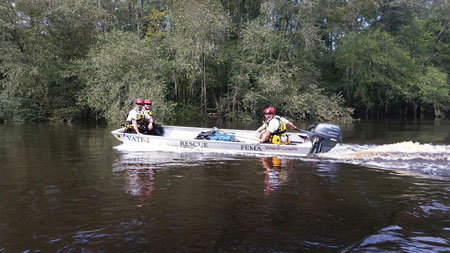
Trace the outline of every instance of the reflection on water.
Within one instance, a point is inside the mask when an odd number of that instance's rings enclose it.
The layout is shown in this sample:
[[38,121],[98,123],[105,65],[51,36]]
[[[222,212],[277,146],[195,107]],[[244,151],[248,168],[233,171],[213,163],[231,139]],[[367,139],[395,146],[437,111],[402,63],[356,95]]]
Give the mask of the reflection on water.
[[267,157],[261,158],[262,165],[265,170],[264,172],[265,176],[264,182],[265,184],[264,195],[269,196],[276,188],[288,182],[289,177],[289,173],[292,171],[293,167],[288,169],[286,160],[283,165],[282,162],[278,157],[274,156],[275,157]]
[[210,153],[194,152],[188,149],[184,150],[176,148],[165,150],[161,150],[158,148],[152,147],[147,151],[142,151],[141,147],[136,147],[136,145],[130,144],[123,144],[113,147],[120,152],[120,158],[118,158],[116,163],[114,163],[113,168],[114,171],[118,171],[124,169],[128,169],[134,166],[122,166],[124,163],[129,164],[139,164],[139,166],[151,166],[154,168],[166,168],[170,166],[180,167],[191,166],[197,166],[206,163],[215,163],[217,159],[230,160],[235,160],[235,157],[221,153]]
[[[242,159],[242,157],[234,157],[229,155],[217,153],[211,154],[207,154],[195,152],[178,152],[132,151],[127,151],[128,145],[121,145],[121,155],[116,160],[113,166],[113,171],[123,173],[127,181],[125,188],[127,193],[141,197],[142,200],[150,198],[152,192],[155,186],[153,186],[156,173],[159,170],[163,170],[175,166],[195,166],[209,162],[220,163],[217,159],[232,161],[238,159]],[[264,174],[264,193],[267,197],[276,189],[280,186],[287,183],[289,179],[289,175],[294,168],[287,158],[280,158],[276,156],[272,157],[265,157],[259,158],[264,171],[257,174]]]
[[152,193],[154,189],[154,178],[156,173],[154,169],[150,163],[146,162],[146,156],[139,152],[131,152],[133,153],[123,154],[121,157],[117,158],[113,166],[113,171],[120,171],[124,178],[126,182],[124,186],[126,193],[130,194],[134,196],[138,196],[140,200],[140,204],[136,206],[141,207],[148,203]]
[[[450,203],[446,192],[450,191],[448,187],[444,192],[432,193],[441,190],[445,183],[439,182],[433,186],[420,180],[416,181],[416,187],[403,189],[401,179],[389,174],[379,177],[375,171],[363,176],[356,173],[360,168],[347,167],[335,162],[324,160],[305,161],[301,158],[281,157],[277,156],[245,158],[227,155],[180,152],[122,152],[114,164],[114,172],[126,177],[125,192],[139,198],[138,207],[148,208],[152,193],[161,186],[156,173],[165,173],[183,164],[191,164],[192,169],[201,165],[209,164],[214,167],[211,172],[202,175],[202,187],[207,187],[208,196],[197,192],[187,196],[199,205],[204,201],[215,211],[215,215],[221,216],[221,210],[227,210],[244,219],[249,219],[263,227],[266,232],[272,235],[274,241],[281,239],[272,233],[288,230],[298,234],[297,228],[289,228],[285,215],[290,212],[300,215],[295,218],[291,217],[293,226],[302,226],[301,230],[312,234],[331,233],[335,242],[303,235],[300,241],[289,236],[281,240],[285,245],[294,245],[303,249],[342,249],[343,252],[392,250],[397,251],[445,251],[450,249],[450,223],[446,219],[450,214]],[[248,174],[250,167],[245,161],[258,160],[255,174]],[[280,248],[268,247],[257,239],[253,248],[263,250]],[[260,224],[266,219],[283,223],[282,227]],[[249,201],[246,195],[263,196],[267,200]],[[251,212],[240,206],[232,203],[238,199],[242,199],[244,205],[251,207]],[[233,181],[218,179],[222,173],[233,175]],[[216,165],[221,164],[226,165],[236,161],[237,169],[232,166],[224,170]],[[252,225],[246,224],[244,231],[251,231],[255,229]],[[242,177],[247,179],[244,187],[238,183]],[[261,190],[252,194],[248,192],[259,188]],[[253,220],[261,214],[262,221]],[[360,236],[352,233],[356,231],[363,232]],[[207,200],[199,200],[198,195],[205,197]],[[429,223],[432,229],[422,226]],[[341,245],[338,241],[349,240]],[[223,191],[230,193],[225,198]],[[276,205],[276,214],[271,212]],[[235,190],[224,190],[232,186]],[[323,231],[325,227],[334,229]],[[221,197],[213,200],[211,196]],[[232,212],[229,208],[240,210]],[[155,205],[162,205],[157,200]],[[279,208],[287,209],[282,212]]]
[[154,189],[154,171],[151,169],[142,170],[140,169],[138,170],[126,170],[127,177],[128,181],[125,186],[126,192],[135,196],[139,196],[140,202],[140,208],[149,200]]
[[154,189],[154,183],[155,171],[150,162],[148,158],[145,154],[138,152],[133,152],[129,153],[124,153],[121,157],[117,158],[113,166],[114,171],[117,171],[121,173],[125,179],[124,189],[126,193],[139,197],[139,204],[135,206],[142,207],[150,203],[151,195]]

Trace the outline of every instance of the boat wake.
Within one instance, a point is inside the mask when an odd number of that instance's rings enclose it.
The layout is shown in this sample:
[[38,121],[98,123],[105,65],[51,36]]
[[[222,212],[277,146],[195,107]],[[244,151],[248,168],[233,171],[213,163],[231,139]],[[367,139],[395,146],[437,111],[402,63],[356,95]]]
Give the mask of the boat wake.
[[[326,153],[317,154],[305,157],[297,158],[287,156],[286,159],[299,159],[304,161],[329,162],[353,164],[366,167],[416,173],[426,175],[450,178],[450,145],[443,145],[423,144],[416,142],[409,141],[382,145],[339,144],[330,151]],[[122,153],[122,159],[129,163],[144,164],[151,165],[152,167],[181,166],[186,166],[199,164],[207,162],[214,162],[219,156],[222,160],[233,159],[239,159],[234,155],[250,155],[237,152],[200,152],[190,149],[183,150],[176,147],[159,146],[155,147],[147,145],[136,145],[122,144],[114,148]],[[254,155],[258,157],[266,155]]]
[[327,153],[319,154],[315,156],[321,160],[328,160],[376,168],[399,170],[436,176],[450,177],[450,145],[443,145],[421,144],[417,142],[408,141],[399,143],[380,145],[340,144]]

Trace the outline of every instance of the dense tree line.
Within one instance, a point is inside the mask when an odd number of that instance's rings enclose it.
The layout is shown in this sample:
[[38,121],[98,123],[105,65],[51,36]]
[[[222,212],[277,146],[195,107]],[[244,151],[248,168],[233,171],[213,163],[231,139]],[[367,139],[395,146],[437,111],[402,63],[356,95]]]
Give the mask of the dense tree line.
[[389,115],[419,117],[428,113],[443,119],[450,108],[449,85],[450,59],[450,38],[449,34],[450,4],[446,0],[141,0],[3,0],[0,3],[0,120],[25,120],[85,118],[89,117],[104,118],[111,122],[121,122],[137,97],[150,98],[154,101],[154,112],[161,121],[198,114],[234,118],[260,117],[261,110],[270,105],[276,107],[281,114],[296,119],[331,120],[347,120],[353,117],[381,117]]

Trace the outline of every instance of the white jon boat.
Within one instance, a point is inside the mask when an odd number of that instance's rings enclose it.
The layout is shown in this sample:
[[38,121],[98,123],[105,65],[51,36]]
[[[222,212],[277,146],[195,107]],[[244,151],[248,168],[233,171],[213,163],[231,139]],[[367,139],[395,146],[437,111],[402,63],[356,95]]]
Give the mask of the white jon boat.
[[255,136],[255,131],[248,130],[199,128],[195,127],[164,126],[164,136],[146,135],[140,135],[133,133],[124,132],[124,128],[111,131],[115,138],[127,144],[152,145],[152,147],[169,146],[184,149],[191,149],[195,151],[226,152],[277,155],[282,155],[305,156],[312,153],[317,153],[326,152],[333,148],[342,138],[341,130],[339,126],[327,123],[320,123],[307,131],[303,130],[299,133],[288,133],[290,140],[290,144],[286,145],[281,145],[266,143],[259,143],[259,141]]

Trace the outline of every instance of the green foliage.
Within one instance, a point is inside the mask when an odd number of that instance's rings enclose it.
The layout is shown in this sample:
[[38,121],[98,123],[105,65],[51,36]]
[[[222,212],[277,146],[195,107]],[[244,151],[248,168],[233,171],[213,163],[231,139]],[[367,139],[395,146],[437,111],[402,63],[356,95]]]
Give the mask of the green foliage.
[[206,68],[214,68],[226,60],[224,52],[223,44],[226,39],[227,31],[230,26],[230,21],[222,8],[216,1],[208,0],[199,1],[190,0],[186,1],[176,1],[171,18],[172,29],[169,33],[165,42],[169,51],[174,69],[173,78],[182,85],[176,87],[175,92],[177,98],[180,92],[184,97],[184,101],[202,107],[205,114],[208,102],[208,92],[211,88],[211,77],[214,73],[209,72]]
[[[77,89],[70,80],[65,78],[64,73],[70,59],[83,56],[96,36],[91,27],[95,22],[97,15],[93,8],[94,1],[83,0],[75,1],[59,1],[39,0],[30,5],[29,1],[17,0],[19,1],[4,1],[0,3],[0,33],[3,37],[0,41],[0,71],[4,77],[0,82],[2,87],[0,103],[8,106],[9,113],[2,113],[3,117],[14,120],[35,120],[46,119],[50,117],[59,118],[72,117],[80,113],[74,105]],[[69,115],[65,113],[59,114],[64,111],[70,111]]]
[[408,53],[400,47],[388,33],[377,31],[369,33],[365,32],[349,34],[342,39],[338,45],[337,56],[337,66],[343,73],[342,85],[344,92],[352,97],[346,99],[354,99],[356,104],[360,107],[368,109],[379,105],[383,106],[388,102],[399,97],[404,87],[411,81],[414,76],[415,63]]
[[442,111],[448,111],[450,108],[450,87],[447,82],[448,78],[447,74],[440,71],[436,68],[432,67],[427,67],[424,74],[419,77],[417,81],[417,85],[420,90],[421,100],[423,103],[430,104],[433,106],[435,117],[441,118],[443,115]]
[[158,40],[162,38],[167,32],[165,31],[166,27],[165,23],[167,15],[167,11],[159,11],[155,9],[151,9],[151,15],[144,17],[145,38],[149,40]]
[[208,118],[208,116],[204,114],[203,114],[196,108],[192,106],[188,106],[181,104],[177,104],[174,108],[174,114],[173,119],[175,120],[179,120],[184,121],[187,119],[193,120],[194,119],[204,119]]
[[[435,23],[434,24],[428,19],[422,19],[420,20],[414,20],[409,24],[403,27],[399,33],[397,40],[403,43],[404,47],[410,51],[410,55],[415,58],[421,62],[425,62],[430,53],[432,49],[434,37],[434,31],[438,29]],[[428,29],[431,25],[432,30]]]
[[170,120],[173,105],[164,99],[165,95],[164,85],[160,83],[158,75],[160,64],[159,60],[153,57],[152,48],[135,34],[133,33],[118,31],[112,31],[99,38],[99,42],[97,46],[90,51],[86,59],[78,61],[75,71],[86,87],[79,94],[79,104],[83,106],[87,106],[96,113],[97,118],[104,117],[110,122],[117,124],[123,123],[129,110],[134,107],[134,102],[136,98],[150,98],[153,102],[153,112],[158,122],[169,122]]
[[150,0],[146,1],[126,0],[121,1],[101,0],[0,0],[0,119],[17,120],[70,119],[74,117],[104,117],[110,122],[122,122],[137,97],[151,98],[154,102],[154,112],[157,120],[166,122],[177,117],[199,117],[195,114],[245,118],[260,117],[261,110],[270,105],[275,106],[280,114],[296,119],[321,120],[349,119],[355,107],[356,117],[371,112],[387,114],[391,108],[420,107],[422,112],[434,112],[436,117],[444,117],[449,108],[448,93],[450,66],[450,6],[446,0],[427,1],[405,0],[386,1],[370,0],[305,0],[301,1],[281,0],[226,1],[212,0]]
[[[316,74],[313,66],[301,59],[303,51],[293,44],[280,32],[266,29],[257,22],[250,22],[243,32],[243,38],[239,48],[239,52],[236,61],[235,75],[233,79],[234,83],[234,96],[238,97],[235,101],[243,101],[238,107],[243,107],[245,112],[256,118],[264,108],[270,105],[275,107],[282,114],[297,119],[318,119],[322,120],[349,119],[351,110],[340,107],[342,100],[338,96],[328,97],[322,94],[315,84]],[[330,111],[328,107],[336,108]]]

